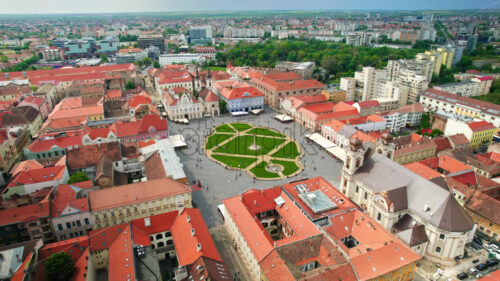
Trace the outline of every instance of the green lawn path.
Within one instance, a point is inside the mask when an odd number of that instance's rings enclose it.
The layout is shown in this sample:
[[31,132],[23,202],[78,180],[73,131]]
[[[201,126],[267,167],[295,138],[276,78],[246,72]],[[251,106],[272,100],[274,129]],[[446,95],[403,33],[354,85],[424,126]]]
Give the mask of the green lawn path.
[[232,137],[233,137],[233,135],[227,134],[214,134],[210,136],[209,136],[207,140],[205,148],[208,150],[214,147],[218,144]]
[[225,124],[221,125],[217,127],[216,127],[215,131],[218,132],[234,133],[235,132],[234,129],[232,129],[229,125]]
[[285,136],[282,134],[266,128],[255,128],[245,133],[252,135],[254,134],[257,135],[267,136],[280,137],[284,138]]
[[265,169],[265,167],[269,164],[265,161],[262,161],[250,170],[256,177],[263,178],[278,178],[280,177],[279,174],[270,172]]
[[251,125],[244,123],[231,123],[231,127],[232,125],[236,130],[240,131],[244,131],[252,127]]
[[244,157],[230,156],[224,155],[212,154],[212,157],[217,160],[224,163],[229,166],[231,167],[244,169],[246,168],[257,160],[257,158],[250,158]]
[[233,139],[224,145],[218,148],[213,152],[218,153],[222,153],[235,154],[255,156],[264,155],[268,153],[275,148],[281,144],[286,141],[283,139],[272,138],[258,137],[260,136],[255,137],[256,142],[260,149],[254,151],[248,148],[254,143],[254,136],[244,135],[245,136],[240,136]]
[[297,146],[295,142],[291,141],[292,142],[289,142],[278,151],[271,155],[273,157],[280,158],[284,158],[293,159],[297,158],[300,154],[298,150]]
[[299,170],[299,168],[295,162],[291,161],[285,161],[272,159],[271,161],[273,164],[277,164],[280,165],[284,167],[284,170],[282,171],[283,175],[287,176],[292,174]]

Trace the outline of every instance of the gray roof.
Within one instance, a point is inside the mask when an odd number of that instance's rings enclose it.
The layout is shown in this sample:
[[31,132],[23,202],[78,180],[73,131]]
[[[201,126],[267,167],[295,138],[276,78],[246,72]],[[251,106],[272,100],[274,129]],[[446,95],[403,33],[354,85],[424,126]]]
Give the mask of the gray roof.
[[449,192],[438,185],[416,174],[395,162],[379,154],[375,153],[370,157],[366,157],[363,166],[354,174],[354,180],[363,183],[374,191],[380,193],[386,193],[389,197],[393,204],[397,207],[406,206],[421,218],[435,226],[447,231],[456,232],[463,232],[471,230],[473,226],[472,220],[460,206]]
[[343,126],[339,131],[338,133],[341,135],[345,136],[348,139],[358,131],[354,128],[349,126]]
[[428,241],[428,237],[426,233],[424,225],[418,225],[416,226],[411,228],[397,233],[397,237],[401,239],[404,242],[411,247],[421,244]]

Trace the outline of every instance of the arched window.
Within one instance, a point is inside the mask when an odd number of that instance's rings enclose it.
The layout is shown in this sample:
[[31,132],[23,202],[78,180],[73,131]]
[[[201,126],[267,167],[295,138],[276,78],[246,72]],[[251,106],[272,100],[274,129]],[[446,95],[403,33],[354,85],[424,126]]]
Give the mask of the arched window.
[[382,220],[381,219],[381,213],[378,213],[377,218],[378,221]]
[[442,252],[441,251],[441,247],[436,247],[435,251],[438,253]]

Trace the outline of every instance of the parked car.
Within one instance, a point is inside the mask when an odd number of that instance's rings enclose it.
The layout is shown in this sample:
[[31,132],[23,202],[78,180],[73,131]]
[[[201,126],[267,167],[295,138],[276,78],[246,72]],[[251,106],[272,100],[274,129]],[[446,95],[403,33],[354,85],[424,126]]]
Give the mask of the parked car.
[[476,274],[478,271],[476,268],[473,267],[469,269],[468,273],[472,275]]
[[488,244],[484,244],[482,245],[484,249],[489,250],[487,251],[491,250],[491,246]]
[[486,263],[488,267],[492,267],[498,265],[499,263],[498,261],[493,259],[489,259]]
[[473,277],[477,279],[478,279],[484,276],[483,275],[482,273],[478,273]]
[[479,262],[479,259],[475,259],[471,262],[473,262],[473,264],[475,264]]
[[463,273],[459,273],[457,276],[457,279],[462,280],[466,279],[468,276],[468,274],[464,272],[461,272]]
[[490,244],[490,247],[495,250],[497,251],[500,250],[500,246],[499,248],[496,244]]
[[489,266],[483,263],[479,264],[476,266],[476,268],[479,272],[480,271],[486,270],[488,267]]

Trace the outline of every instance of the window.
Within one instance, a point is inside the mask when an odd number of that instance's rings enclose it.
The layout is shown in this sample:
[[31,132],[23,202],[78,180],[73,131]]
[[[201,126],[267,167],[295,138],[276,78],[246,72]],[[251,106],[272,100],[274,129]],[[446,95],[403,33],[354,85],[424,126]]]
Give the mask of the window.
[[163,237],[164,236],[160,233],[156,235],[156,239],[162,239]]
[[81,225],[81,221],[79,220],[78,221],[77,219],[76,224],[79,228]]
[[441,247],[436,247],[435,251],[438,253],[442,252],[441,251]]
[[173,240],[167,240],[166,243],[166,245],[172,245],[173,244]]
[[355,192],[358,193],[359,191],[359,186],[356,186]]
[[378,221],[382,220],[381,219],[381,213],[378,213],[377,218]]
[[63,230],[63,228],[62,224],[58,224],[58,230],[61,231]]
[[159,242],[157,245],[157,247],[164,247],[164,242]]
[[71,229],[71,223],[67,222],[66,225],[67,229]]
[[366,200],[368,198],[368,194],[366,191],[364,194],[364,199]]
[[84,221],[86,225],[90,224],[89,221],[89,219],[87,218],[85,218]]
[[69,233],[69,237],[72,238],[73,238],[73,233]]

